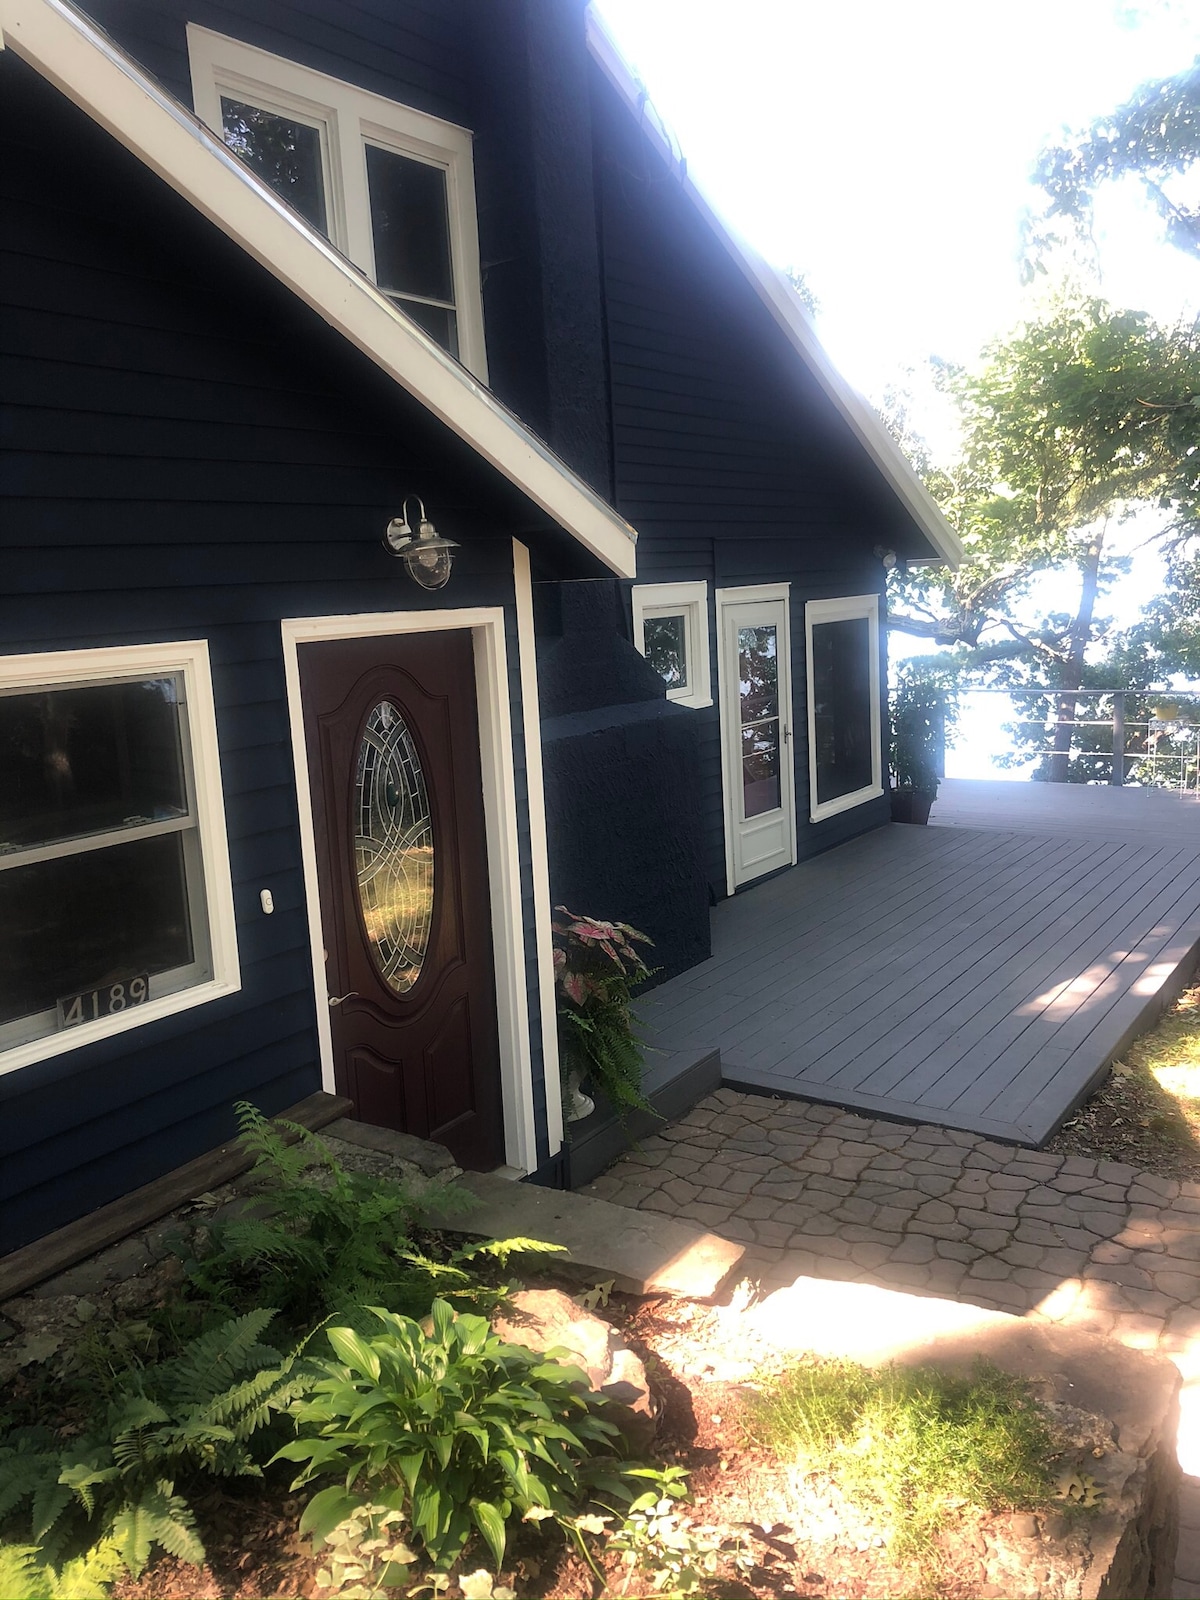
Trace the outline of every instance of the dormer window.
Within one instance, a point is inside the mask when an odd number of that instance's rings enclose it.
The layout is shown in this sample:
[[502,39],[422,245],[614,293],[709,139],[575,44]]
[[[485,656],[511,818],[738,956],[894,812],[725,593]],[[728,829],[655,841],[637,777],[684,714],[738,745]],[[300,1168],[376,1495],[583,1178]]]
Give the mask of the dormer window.
[[471,134],[464,129],[232,39],[189,24],[188,39],[195,111],[253,170],[370,277],[395,304],[486,383]]

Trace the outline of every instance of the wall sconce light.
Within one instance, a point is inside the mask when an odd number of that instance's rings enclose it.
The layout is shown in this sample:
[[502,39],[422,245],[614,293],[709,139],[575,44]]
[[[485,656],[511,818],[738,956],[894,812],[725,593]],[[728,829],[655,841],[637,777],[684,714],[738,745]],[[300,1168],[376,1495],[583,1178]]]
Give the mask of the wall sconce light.
[[878,544],[873,549],[874,555],[882,564],[886,572],[891,572],[897,565],[897,556],[895,551]]
[[[431,591],[443,588],[449,580],[454,559],[452,553],[458,546],[458,542],[440,536],[431,521],[427,518],[423,502],[416,495],[405,497],[400,514],[389,522],[383,540],[385,548],[402,559],[409,574],[422,588]],[[408,506],[413,500],[419,508],[418,526],[415,531],[409,518]]]

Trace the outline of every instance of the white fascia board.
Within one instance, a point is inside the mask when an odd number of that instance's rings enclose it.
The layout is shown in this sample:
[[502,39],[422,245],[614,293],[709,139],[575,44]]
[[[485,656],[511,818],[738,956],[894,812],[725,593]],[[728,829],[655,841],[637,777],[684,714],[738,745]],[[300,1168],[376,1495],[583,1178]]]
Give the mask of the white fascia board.
[[0,30],[5,44],[113,136],[483,457],[618,576],[630,578],[636,574],[636,532],[599,496],[578,478],[545,444],[227,149],[225,145],[66,0],[0,0]]
[[687,172],[685,164],[656,120],[646,90],[623,57],[598,14],[589,6],[587,13],[588,50],[614,86],[640,120],[643,128],[696,206],[729,251],[790,342],[849,425],[938,556],[936,563],[958,567],[965,553],[957,535],[900,448],[869,404],[842,377],[821,345],[808,312],[783,274],[766,262],[752,246],[729,227]]

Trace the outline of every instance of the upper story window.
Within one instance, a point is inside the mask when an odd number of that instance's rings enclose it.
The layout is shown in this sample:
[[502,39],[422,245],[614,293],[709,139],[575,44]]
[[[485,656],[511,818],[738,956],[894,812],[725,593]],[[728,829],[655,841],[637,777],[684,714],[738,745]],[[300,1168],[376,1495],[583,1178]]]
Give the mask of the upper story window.
[[633,643],[664,680],[668,699],[696,708],[712,705],[710,667],[707,583],[693,582],[635,585],[632,590]]
[[195,111],[257,173],[379,286],[401,309],[482,380],[486,380],[471,135],[467,130],[240,42],[189,24],[188,41]]

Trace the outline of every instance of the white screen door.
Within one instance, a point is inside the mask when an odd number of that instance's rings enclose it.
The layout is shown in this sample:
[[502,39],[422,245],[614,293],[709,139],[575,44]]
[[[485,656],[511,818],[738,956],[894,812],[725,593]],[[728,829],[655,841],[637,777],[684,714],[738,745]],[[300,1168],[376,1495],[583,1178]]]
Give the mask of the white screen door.
[[796,861],[789,614],[787,584],[717,591],[722,758],[725,804],[727,873],[729,890]]

